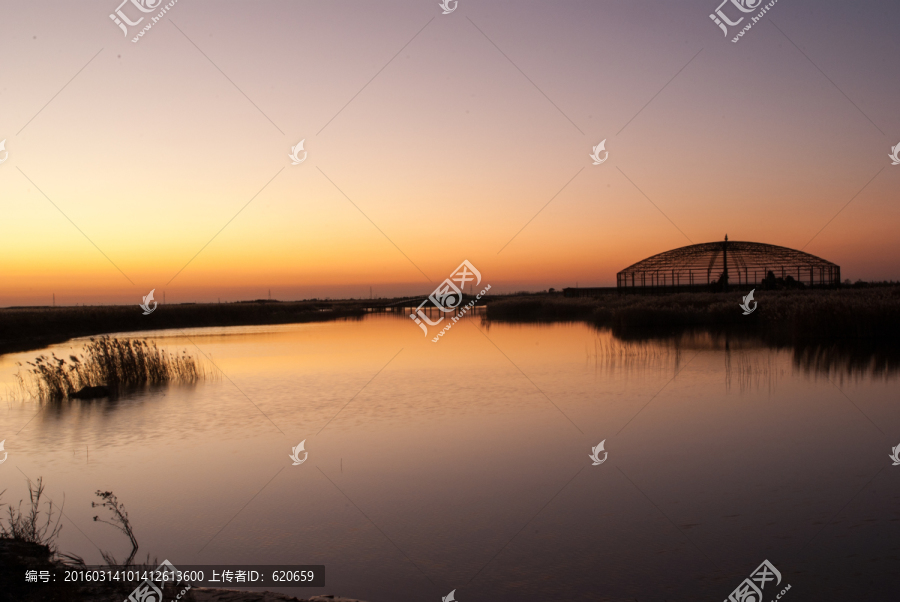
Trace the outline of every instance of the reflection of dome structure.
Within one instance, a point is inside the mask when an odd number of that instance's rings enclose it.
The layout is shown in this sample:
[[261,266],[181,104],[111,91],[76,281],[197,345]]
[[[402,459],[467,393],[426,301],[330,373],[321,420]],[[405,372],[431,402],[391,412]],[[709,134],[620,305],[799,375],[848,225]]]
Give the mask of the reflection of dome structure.
[[668,251],[652,256],[624,269],[617,274],[617,285],[620,289],[647,287],[670,288],[707,287],[711,285],[731,285],[736,286],[755,285],[763,282],[769,272],[783,282],[792,280],[810,286],[835,286],[840,284],[840,267],[813,255],[784,247],[753,242],[729,241],[726,235],[725,241],[691,245]]

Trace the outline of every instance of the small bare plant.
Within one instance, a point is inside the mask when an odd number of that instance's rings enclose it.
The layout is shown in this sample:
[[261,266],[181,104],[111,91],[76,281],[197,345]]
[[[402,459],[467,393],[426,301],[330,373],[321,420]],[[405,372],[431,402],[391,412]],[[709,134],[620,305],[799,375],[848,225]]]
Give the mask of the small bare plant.
[[109,566],[130,566],[135,556],[138,549],[138,544],[132,528],[129,521],[128,515],[123,503],[119,503],[116,496],[110,491],[103,492],[98,490],[94,493],[104,501],[100,502],[92,502],[92,507],[104,507],[110,510],[112,515],[111,520],[106,520],[100,519],[98,515],[93,517],[93,521],[109,524],[123,533],[128,537],[132,545],[132,549],[130,555],[122,565],[119,564],[111,553],[101,551],[101,555]]

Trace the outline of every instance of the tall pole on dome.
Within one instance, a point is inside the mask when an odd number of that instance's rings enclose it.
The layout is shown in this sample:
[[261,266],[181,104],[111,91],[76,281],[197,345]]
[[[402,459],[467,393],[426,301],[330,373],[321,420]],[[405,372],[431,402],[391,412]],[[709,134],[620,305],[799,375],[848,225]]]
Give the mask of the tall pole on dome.
[[724,269],[722,279],[723,277],[723,290],[728,291],[728,272],[727,251],[727,247],[728,237],[726,233],[725,238],[723,245],[723,261]]

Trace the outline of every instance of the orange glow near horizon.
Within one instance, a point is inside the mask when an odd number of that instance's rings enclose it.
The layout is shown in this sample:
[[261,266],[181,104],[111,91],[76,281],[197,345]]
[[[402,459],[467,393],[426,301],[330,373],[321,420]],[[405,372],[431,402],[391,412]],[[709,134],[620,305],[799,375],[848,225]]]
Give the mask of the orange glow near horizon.
[[[231,6],[210,11],[178,4],[179,25],[228,76],[228,80],[173,27],[155,27],[139,44],[123,43],[120,30],[74,7],[60,7],[61,24],[45,22],[31,7],[10,8],[27,27],[0,26],[9,44],[19,49],[6,66],[0,133],[10,157],[0,168],[3,219],[0,228],[0,305],[90,303],[131,303],[154,288],[182,301],[261,298],[349,297],[427,293],[465,258],[475,264],[496,292],[584,286],[614,286],[616,272],[648,256],[677,247],[729,237],[805,250],[840,265],[845,279],[900,280],[900,208],[896,203],[900,171],[885,156],[900,134],[895,108],[900,86],[889,66],[872,60],[873,48],[814,48],[837,82],[851,81],[864,115],[774,32],[758,28],[739,45],[723,44],[718,30],[693,14],[672,13],[666,26],[647,20],[637,6],[521,7],[510,24],[502,2],[470,16],[519,67],[520,72],[466,20],[434,20],[424,7],[398,13],[370,5],[351,13],[329,5],[287,9],[280,20]],[[610,159],[595,167],[587,155],[604,138]],[[287,154],[303,138],[308,159],[294,167]],[[421,28],[420,33],[394,61],[389,59]],[[232,43],[237,30],[247,39]]]

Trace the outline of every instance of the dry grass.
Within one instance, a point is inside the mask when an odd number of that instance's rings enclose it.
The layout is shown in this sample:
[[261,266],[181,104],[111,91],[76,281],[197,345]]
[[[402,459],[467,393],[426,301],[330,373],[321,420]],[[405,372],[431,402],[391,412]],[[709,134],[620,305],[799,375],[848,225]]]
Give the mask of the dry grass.
[[132,548],[130,555],[124,563],[120,564],[111,553],[107,552],[101,550],[101,554],[108,565],[112,567],[117,566],[127,567],[131,565],[139,546],[128,517],[128,513],[125,509],[124,504],[118,501],[114,493],[110,491],[105,492],[97,490],[94,494],[102,499],[102,503],[92,502],[92,507],[102,507],[110,510],[112,520],[106,520],[100,519],[98,515],[93,517],[94,522],[100,522],[111,525],[124,534],[129,538]]
[[[0,539],[31,543],[47,546],[53,554],[56,550],[55,541],[63,526],[59,522],[62,515],[62,507],[55,513],[52,501],[47,502],[46,518],[42,520],[40,506],[44,488],[41,477],[36,483],[29,482],[30,507],[23,512],[20,501],[18,508],[9,507],[5,524],[0,521]],[[54,514],[57,515],[55,525],[53,521]]]
[[155,343],[140,340],[100,337],[91,339],[79,356],[70,355],[68,359],[57,358],[55,354],[38,356],[34,362],[29,362],[24,374],[20,370],[16,376],[20,388],[33,397],[42,401],[57,401],[67,398],[84,387],[107,386],[112,392],[127,387],[164,384],[175,382],[193,383],[205,377],[206,373],[192,356],[185,351],[180,355],[158,349]]

